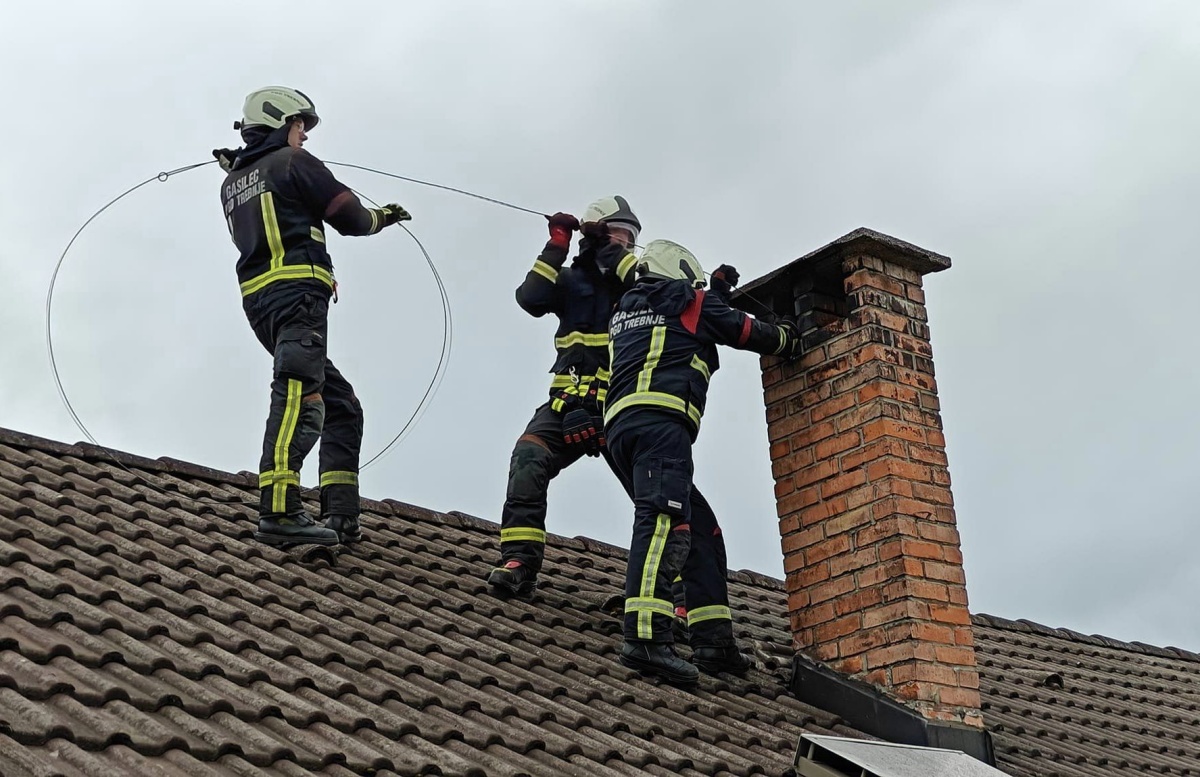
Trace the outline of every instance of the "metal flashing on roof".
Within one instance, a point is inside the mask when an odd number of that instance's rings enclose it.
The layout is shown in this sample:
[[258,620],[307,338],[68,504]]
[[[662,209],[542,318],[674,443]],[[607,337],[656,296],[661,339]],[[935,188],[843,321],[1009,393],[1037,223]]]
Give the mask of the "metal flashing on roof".
[[800,737],[795,766],[799,777],[995,777],[1004,775],[1000,771],[960,751],[818,735],[805,734]]

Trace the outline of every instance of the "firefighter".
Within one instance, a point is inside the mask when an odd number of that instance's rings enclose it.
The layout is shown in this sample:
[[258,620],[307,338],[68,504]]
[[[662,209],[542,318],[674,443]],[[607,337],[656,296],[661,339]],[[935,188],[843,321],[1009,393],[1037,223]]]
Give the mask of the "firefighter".
[[[220,149],[213,152],[227,174],[220,194],[230,235],[240,254],[236,267],[245,314],[257,338],[274,357],[274,375],[259,472],[260,501],[257,540],[271,545],[348,543],[360,539],[358,475],[364,413],[352,387],[326,355],[328,304],[336,299],[336,283],[325,237],[324,222],[343,235],[369,235],[412,217],[398,204],[369,209],[315,157],[301,147],[319,120],[313,101],[296,89],[273,86],[254,91],[245,100],[242,119],[234,124],[246,145],[238,150]],[[313,519],[302,508],[299,486],[302,462],[319,439],[321,523]]]
[[[624,196],[603,197],[587,207],[581,221],[563,212],[549,217],[549,240],[516,292],[517,304],[534,318],[554,314],[559,321],[554,342],[557,354],[547,401],[538,407],[514,447],[510,461],[506,497],[501,516],[501,559],[486,580],[501,597],[531,593],[544,559],[548,485],[561,471],[585,455],[606,457],[601,409],[607,390],[609,354],[608,321],[618,299],[633,283],[635,258],[631,252],[642,226]],[[578,253],[569,266],[564,267],[574,231],[581,231]]]
[[[752,661],[738,650],[728,600],[724,541],[712,509],[693,487],[692,445],[697,438],[711,376],[719,367],[717,345],[792,358],[801,346],[795,326],[762,323],[728,305],[728,294],[737,280],[737,270],[724,264],[713,274],[712,287],[706,291],[704,273],[693,254],[673,242],[659,239],[648,244],[637,262],[637,283],[621,300],[609,326],[612,346],[611,377],[606,399],[605,422],[608,449],[622,482],[634,499],[634,526],[625,584],[624,641],[618,659],[624,665],[680,685],[694,685],[700,671],[744,673]],[[678,575],[684,583],[689,638],[694,664],[676,655],[672,643],[676,609],[671,588]]]

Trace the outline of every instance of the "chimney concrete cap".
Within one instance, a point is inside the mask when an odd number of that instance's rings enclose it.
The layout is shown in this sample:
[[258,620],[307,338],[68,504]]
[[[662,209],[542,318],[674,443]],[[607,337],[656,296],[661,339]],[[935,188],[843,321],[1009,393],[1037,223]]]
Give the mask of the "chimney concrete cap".
[[762,289],[783,276],[791,276],[795,271],[806,269],[812,272],[819,272],[853,254],[867,254],[915,271],[923,275],[948,269],[951,265],[950,258],[880,232],[864,227],[860,227],[820,248],[783,266],[762,277],[741,285],[735,294],[739,292],[752,293],[757,289]]

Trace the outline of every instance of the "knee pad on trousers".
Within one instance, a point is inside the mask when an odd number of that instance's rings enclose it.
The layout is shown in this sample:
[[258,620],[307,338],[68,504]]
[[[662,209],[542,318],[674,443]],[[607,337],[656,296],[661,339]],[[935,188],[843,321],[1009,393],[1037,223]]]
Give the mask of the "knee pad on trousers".
[[325,411],[324,402],[320,399],[312,399],[301,402],[297,423],[293,438],[293,443],[301,461],[311,451],[319,439],[323,430]]
[[274,353],[274,376],[279,377],[288,377],[303,380],[305,393],[319,392],[324,384],[324,374],[326,359],[326,346],[324,338],[320,333],[307,328],[283,329],[279,336]]
[[692,543],[691,532],[685,529],[676,529],[669,532],[663,549],[661,566],[661,570],[672,581],[681,574],[686,563],[690,552]]
[[521,438],[514,448],[510,464],[508,487],[508,498],[520,501],[537,501],[546,497],[554,456],[543,444]]

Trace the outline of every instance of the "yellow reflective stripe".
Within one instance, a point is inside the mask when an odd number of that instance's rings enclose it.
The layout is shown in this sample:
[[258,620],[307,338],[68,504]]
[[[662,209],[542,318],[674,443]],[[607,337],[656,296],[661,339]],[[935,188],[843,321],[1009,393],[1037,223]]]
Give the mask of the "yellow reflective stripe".
[[595,376],[597,380],[607,382],[610,380],[611,374],[610,370],[603,368],[597,368]]
[[650,597],[634,597],[625,600],[625,613],[636,613],[637,621],[637,633],[639,639],[653,639],[652,619],[655,614],[671,618],[675,617],[673,603]]
[[606,333],[601,333],[591,334],[579,332],[573,332],[564,336],[555,338],[555,347],[561,349],[569,347],[573,345],[582,345],[590,347],[603,347],[609,345],[609,335]]
[[285,253],[274,204],[272,192],[264,192],[260,197],[260,206],[262,213],[265,233],[271,253],[270,267],[274,269],[282,266]]
[[546,543],[546,531],[534,528],[502,528],[500,534],[501,538],[501,542],[520,541],[529,541],[542,543]]
[[635,392],[624,397],[606,408],[604,416],[606,423],[610,422],[621,411],[632,406],[650,406],[664,408],[685,413],[698,429],[701,422],[701,411],[695,406],[685,402],[681,398],[661,392]]
[[626,598],[625,605],[625,612],[632,612],[645,613],[649,616],[655,614],[670,616],[674,616],[674,607],[672,603],[659,599],[643,597]]
[[617,267],[617,278],[623,281],[632,270],[638,259],[632,253],[628,253],[619,263]]
[[263,273],[240,284],[241,291],[243,297],[256,292],[272,283],[283,280],[315,279],[324,283],[332,288],[334,284],[333,275],[328,269],[315,265],[298,265],[282,266]]
[[331,471],[320,474],[320,486],[341,485],[350,485],[355,486],[359,485],[358,473],[347,471]]
[[316,227],[310,227],[310,235],[312,239],[323,244],[325,243],[325,239],[324,235],[322,231]]
[[379,212],[375,209],[369,209],[368,211],[371,217],[372,223],[369,232],[374,233],[379,230]]
[[[594,376],[582,376],[578,387],[573,376],[556,376],[552,379],[551,390],[561,390],[568,394],[580,396],[584,395],[588,387],[594,382],[602,382],[607,383],[608,371],[603,371],[605,377],[601,378],[599,372]],[[608,389],[600,386],[597,390],[597,400],[602,402],[606,399]]]
[[[652,623],[652,615],[654,611],[640,602],[661,602],[654,598],[656,580],[670,529],[670,517],[666,514],[661,513],[657,516],[655,530],[652,536],[643,568],[639,596],[633,600],[634,606],[630,607],[628,601],[626,610],[638,612],[637,625],[638,639],[649,639],[653,638]],[[673,605],[668,602],[662,602],[667,607],[666,614],[673,614]]]
[[677,575],[675,579],[674,578],[673,583],[678,583],[682,582],[682,577],[681,575]]
[[693,355],[691,366],[701,372],[707,381],[711,380],[711,374],[710,369],[707,363],[696,355]]
[[607,370],[598,371],[596,375],[575,376],[565,375],[556,375],[552,380],[552,388],[570,389],[576,387],[576,377],[578,377],[580,386],[587,385],[597,381],[607,383],[609,378],[609,374]]
[[274,485],[300,485],[300,477],[298,472],[287,470],[278,471],[274,470],[260,473],[259,480],[259,488],[265,488]]
[[653,328],[650,346],[646,361],[639,375],[636,391],[641,392],[649,392],[653,373],[662,355],[665,346],[666,326],[657,326]]
[[536,260],[531,271],[553,283],[557,280],[559,272],[556,268],[540,260]]
[[711,620],[732,620],[731,611],[728,606],[714,605],[689,610],[688,615],[688,626]]
[[787,342],[786,341],[787,335],[786,330],[782,327],[778,327],[779,337],[779,345],[774,353],[777,354],[782,352],[786,346]]
[[[276,472],[288,470],[288,453],[298,421],[300,411],[302,384],[300,380],[289,379],[288,384],[287,396],[283,418],[277,436],[274,453],[275,468]],[[286,487],[274,487],[272,497],[272,511],[277,512],[284,512],[286,508]]]

